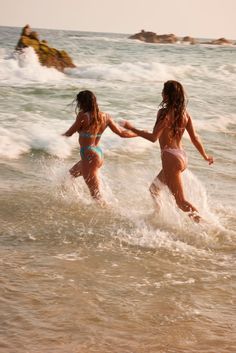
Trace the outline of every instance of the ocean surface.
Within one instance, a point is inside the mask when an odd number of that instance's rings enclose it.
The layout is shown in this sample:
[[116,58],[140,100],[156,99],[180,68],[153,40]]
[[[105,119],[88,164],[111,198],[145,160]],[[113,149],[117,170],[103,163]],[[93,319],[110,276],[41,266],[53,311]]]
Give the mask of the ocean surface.
[[[236,46],[184,45],[158,45],[129,40],[126,34],[94,33],[74,31],[37,30],[41,39],[46,39],[51,46],[68,52],[77,66],[62,73],[40,65],[34,52],[29,48],[20,56],[13,53],[20,34],[21,28],[0,27],[0,203],[0,353],[236,353],[235,261],[236,257],[235,150],[236,138]],[[169,79],[179,80],[183,84],[188,96],[188,109],[207,152],[215,157],[215,163],[209,167],[185,135],[184,145],[188,158],[188,169],[182,174],[187,199],[197,206],[204,220],[199,224],[193,223],[186,214],[178,210],[168,190],[163,190],[161,198],[162,206],[160,213],[156,212],[147,188],[161,168],[159,145],[140,138],[122,139],[108,131],[104,133],[101,143],[105,156],[105,162],[101,171],[102,189],[109,206],[103,209],[94,204],[82,179],[71,180],[67,171],[79,158],[77,135],[67,139],[61,136],[75,119],[73,100],[78,91],[88,88],[96,94],[101,110],[110,113],[116,121],[127,118],[138,127],[151,130],[154,124],[164,82]]]

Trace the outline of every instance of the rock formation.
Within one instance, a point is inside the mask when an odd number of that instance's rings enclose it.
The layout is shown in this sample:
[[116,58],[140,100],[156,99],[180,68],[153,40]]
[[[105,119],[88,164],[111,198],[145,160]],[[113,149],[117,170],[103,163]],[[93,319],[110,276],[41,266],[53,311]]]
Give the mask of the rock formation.
[[233,44],[233,42],[224,38],[218,38],[220,39],[216,39],[206,43],[206,44],[219,45],[228,45]]
[[192,44],[198,44],[198,42],[195,38],[188,36],[186,36],[182,38],[182,42]]
[[[199,44],[199,41],[194,38],[187,36],[183,37],[183,38],[175,36],[174,34],[167,34],[159,35],[153,32],[142,30],[140,32],[130,36],[129,39],[136,39],[144,42],[151,43],[161,43],[159,44],[168,43],[173,44],[178,42],[179,43]],[[228,45],[233,44],[233,42],[224,38],[218,38],[220,39],[213,40],[209,42],[201,42],[200,44],[224,45]]]
[[33,48],[38,56],[40,63],[44,66],[50,67],[54,67],[58,70],[63,72],[65,68],[74,68],[75,66],[72,60],[68,54],[64,50],[60,51],[56,49],[49,46],[46,40],[40,40],[37,32],[32,31],[29,25],[26,25],[22,30],[21,36],[19,40],[15,49],[19,51],[26,47],[33,47]]
[[169,34],[157,35],[157,34],[153,32],[149,32],[144,30],[140,30],[142,31],[129,37],[131,39],[135,39],[143,41],[149,43],[161,43],[159,44],[166,43],[175,43],[179,41],[179,38],[177,37],[173,34]]

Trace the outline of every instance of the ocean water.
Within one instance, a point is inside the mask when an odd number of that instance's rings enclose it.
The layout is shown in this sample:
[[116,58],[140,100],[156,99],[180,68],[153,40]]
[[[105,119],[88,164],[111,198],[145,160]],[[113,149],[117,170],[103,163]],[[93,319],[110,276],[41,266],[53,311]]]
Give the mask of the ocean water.
[[[13,53],[20,34],[20,28],[0,27],[0,186],[1,190],[0,277],[0,352],[5,353],[190,353],[232,353],[236,351],[235,308],[236,212],[235,195],[236,67],[236,46],[182,45],[158,45],[129,40],[127,35],[119,34],[45,30],[39,30],[40,38],[48,40],[50,46],[68,51],[77,66],[62,73],[40,65],[34,52],[29,48],[20,56]],[[110,206],[104,210],[94,204],[82,179],[71,181],[67,171],[79,158],[77,135],[65,140],[61,135],[75,119],[74,108],[71,104],[78,90],[89,89],[95,92],[101,110],[110,113],[116,121],[127,118],[138,127],[151,130],[154,124],[164,82],[169,79],[179,80],[184,86],[188,96],[188,109],[208,153],[214,156],[215,162],[211,167],[204,161],[190,142],[188,136],[184,136],[184,144],[189,160],[188,168],[183,175],[186,197],[196,205],[204,219],[203,223],[195,224],[182,212],[178,210],[168,190],[163,190],[161,212],[157,214],[147,188],[161,167],[159,146],[142,139],[122,139],[108,131],[104,133],[101,143],[105,156],[105,164],[101,171],[103,193]]]

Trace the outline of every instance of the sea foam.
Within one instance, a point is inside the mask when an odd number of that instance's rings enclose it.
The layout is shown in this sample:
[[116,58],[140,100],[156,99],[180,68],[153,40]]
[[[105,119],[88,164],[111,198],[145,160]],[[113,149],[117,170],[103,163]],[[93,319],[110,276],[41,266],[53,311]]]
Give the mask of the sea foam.
[[133,82],[158,82],[173,79],[181,81],[190,81],[194,79],[198,79],[203,82],[207,79],[216,79],[224,82],[225,80],[232,79],[232,75],[234,76],[235,69],[234,65],[223,65],[212,72],[208,67],[188,64],[181,64],[177,66],[159,61],[141,62],[143,61],[129,62],[124,62],[116,64],[101,63],[101,59],[99,62],[89,63],[82,62],[77,69],[73,69],[71,73],[74,77],[97,80]]
[[41,84],[44,83],[48,83],[52,84],[60,81],[64,79],[64,74],[53,68],[48,68],[41,65],[35,52],[33,48],[29,47],[24,49],[20,54],[16,52],[10,56],[0,56],[0,77],[2,84],[7,85],[13,85],[17,86],[25,84],[33,84],[37,83]]
[[8,128],[0,128],[0,157],[7,159],[14,159],[19,158],[23,153],[28,153],[32,150],[38,150],[60,158],[65,158],[69,156],[75,146],[77,146],[75,139],[68,139],[60,135],[65,131],[65,123],[60,120],[54,120],[50,122],[45,118],[35,113],[30,115],[25,113],[25,117],[21,117],[21,127],[15,126]]

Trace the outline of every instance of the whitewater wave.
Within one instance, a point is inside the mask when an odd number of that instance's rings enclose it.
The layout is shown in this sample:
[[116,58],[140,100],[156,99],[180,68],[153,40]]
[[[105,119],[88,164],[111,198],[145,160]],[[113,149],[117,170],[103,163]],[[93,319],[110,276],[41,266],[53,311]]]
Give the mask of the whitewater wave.
[[15,85],[15,86],[31,84],[50,84],[52,85],[59,84],[63,86],[72,84],[71,79],[82,80],[86,80],[113,82],[133,82],[152,83],[174,79],[182,81],[191,82],[197,80],[203,81],[209,79],[217,80],[223,82],[227,81],[234,82],[234,77],[236,74],[236,64],[227,64],[219,66],[214,70],[205,66],[186,64],[173,65],[159,62],[142,62],[144,61],[113,63],[102,62],[99,55],[95,61],[93,57],[93,63],[87,62],[89,58],[83,57],[83,62],[79,62],[77,68],[65,70],[65,74],[60,72],[54,68],[43,67],[40,63],[36,54],[33,49],[29,47],[24,49],[22,53],[17,53],[7,57],[0,54],[0,77],[2,84],[7,85]]
[[229,135],[235,136],[236,134],[235,130],[236,126],[235,121],[236,123],[236,115],[234,114],[229,114],[228,112],[227,116],[216,116],[214,115],[211,120],[210,117],[206,120],[197,120],[196,123],[198,130],[215,132],[219,132],[226,133]]
[[109,230],[111,238],[110,240],[115,239],[122,244],[128,244],[132,246],[137,246],[141,248],[156,249],[163,249],[189,256],[193,256],[197,253],[203,255],[208,254],[209,249],[214,249],[222,246],[223,241],[230,245],[235,234],[229,237],[227,229],[221,224],[220,219],[216,212],[211,208],[206,189],[197,177],[189,170],[184,173],[183,179],[186,196],[199,210],[203,221],[199,224],[194,223],[188,216],[177,207],[173,197],[166,186],[160,194],[161,209],[157,212],[148,191],[147,178],[151,180],[150,175],[144,174],[141,185],[137,179],[131,186],[129,178],[125,177],[127,170],[123,171],[123,178],[119,180],[119,188],[113,186],[113,181],[112,170],[103,171],[101,178],[103,194],[108,203],[108,208],[104,210],[99,209],[91,199],[87,187],[82,178],[74,179],[70,177],[68,171],[69,165],[61,160],[61,163],[55,162],[45,167],[46,179],[51,181],[53,188],[52,192],[68,206],[76,205],[86,212],[88,218],[93,219],[94,213],[99,214],[100,222],[106,224],[108,215],[110,220],[114,219],[114,227]]
[[164,64],[158,63],[143,63],[145,62],[131,63],[127,62],[116,65],[110,64],[101,64],[97,63],[95,64],[81,65],[79,69],[75,69],[72,74],[80,78],[89,79],[110,81],[141,82],[145,81],[150,82],[157,82],[175,78],[177,79],[184,75],[188,74],[192,74],[191,70],[191,66],[183,66],[178,68]]
[[133,63],[129,62],[124,62],[117,65],[105,63],[96,63],[80,64],[79,68],[75,69],[70,72],[72,76],[84,79],[88,79],[110,81],[139,82],[158,82],[173,79],[181,81],[185,80],[189,81],[199,79],[203,80],[210,79],[215,79],[224,81],[229,79],[232,80],[232,75],[235,69],[233,64],[229,66],[225,65],[213,71],[210,68],[198,66],[193,66],[188,64],[184,65],[171,65],[158,62],[137,62]]
[[[51,120],[41,114],[24,112],[16,116],[13,114],[8,118],[9,114],[4,113],[5,119],[20,121],[20,124],[9,126],[9,124],[0,128],[0,158],[9,159],[15,159],[20,158],[23,154],[28,153],[33,150],[38,150],[59,158],[68,158],[76,148],[79,149],[77,133],[70,138],[61,137],[62,133],[67,130],[72,121],[53,119]],[[159,154],[159,147],[158,143],[153,144],[141,138],[129,139],[122,139],[114,134],[107,128],[102,138],[100,145],[104,150],[105,156],[111,158],[122,156],[127,159],[142,158],[146,158],[147,153],[152,153],[154,157]],[[218,120],[214,119],[208,122],[197,120],[196,124],[198,131],[220,131],[226,133],[230,133],[230,128],[232,120],[230,118],[219,118]],[[189,137],[187,133],[183,136],[185,141],[189,141]],[[135,125],[141,127],[143,124],[136,123]]]
[[38,59],[38,57],[33,48],[29,47],[24,49],[20,54],[16,52],[10,56],[0,56],[0,74],[1,84],[9,86],[13,85],[16,86],[21,86],[27,84],[34,84],[38,83],[40,84],[47,83],[54,84],[59,82],[64,79],[65,75],[54,68],[48,68],[41,65]]
[[[0,157],[4,159],[17,159],[25,153],[28,153],[32,150],[38,150],[60,158],[67,158],[72,152],[73,148],[77,145],[75,139],[67,139],[61,136],[61,134],[65,129],[65,123],[59,120],[56,120],[49,122],[41,116],[35,114],[31,116],[31,120],[25,121],[20,128],[16,127],[11,129],[0,127]],[[41,122],[36,122],[37,120]]]

